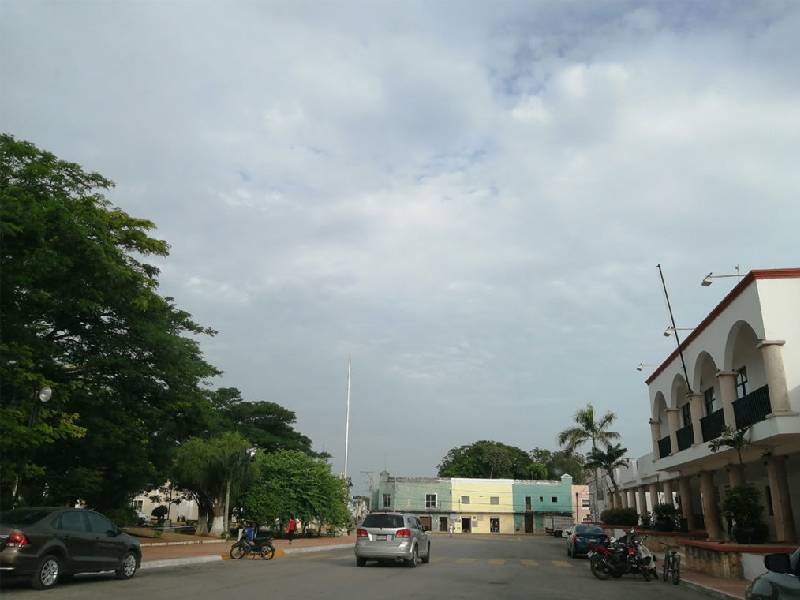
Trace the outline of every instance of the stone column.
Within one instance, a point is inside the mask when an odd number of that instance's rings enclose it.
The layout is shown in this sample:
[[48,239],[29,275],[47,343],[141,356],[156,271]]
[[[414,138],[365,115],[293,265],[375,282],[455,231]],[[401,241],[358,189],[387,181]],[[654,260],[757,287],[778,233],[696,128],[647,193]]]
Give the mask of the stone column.
[[672,480],[665,480],[663,483],[663,488],[665,500],[665,503],[674,505],[673,492],[672,484]]
[[763,340],[758,345],[762,355],[769,392],[772,414],[779,416],[792,413],[789,400],[782,353],[782,347],[785,342],[781,340]]
[[635,509],[637,508],[635,495],[635,490],[630,488],[627,492],[628,500],[628,506],[631,508]]
[[623,490],[619,492],[620,507],[624,508],[628,508],[628,503],[627,492]]
[[648,487],[651,505],[653,508],[659,503],[658,492],[658,483],[651,483]]
[[639,506],[638,511],[640,516],[647,511],[647,507],[645,493],[645,486],[640,486],[637,491],[638,501]]
[[661,458],[659,451],[658,443],[661,436],[661,429],[660,422],[655,420],[651,418],[649,422],[651,429],[651,433],[653,449],[653,455],[655,461]]
[[769,483],[772,499],[772,505],[777,541],[795,543],[796,537],[794,519],[789,491],[785,465],[785,456],[769,455],[767,463]]
[[608,499],[609,508],[613,509],[616,508],[616,499],[615,494],[614,492],[609,490],[607,493]]
[[708,541],[718,541],[722,539],[722,532],[720,524],[719,511],[716,491],[713,480],[713,472],[705,471],[700,474],[701,488],[701,495],[704,517],[705,528],[708,534]]
[[693,429],[693,445],[698,445],[703,444],[701,420],[704,410],[704,396],[701,394],[688,394],[688,398],[690,403],[690,410]]
[[679,450],[677,442],[677,431],[680,427],[680,409],[676,408],[667,408],[667,412],[669,427],[669,432],[671,443],[671,455],[676,454]]
[[737,399],[736,386],[736,381],[738,374],[734,371],[720,371],[716,374],[719,380],[719,386],[725,425],[736,430],[735,413],[734,415],[733,402]]
[[687,520],[687,528],[691,531],[696,529],[697,525],[695,521],[691,491],[691,480],[689,476],[681,476],[678,481],[681,510],[683,518]]

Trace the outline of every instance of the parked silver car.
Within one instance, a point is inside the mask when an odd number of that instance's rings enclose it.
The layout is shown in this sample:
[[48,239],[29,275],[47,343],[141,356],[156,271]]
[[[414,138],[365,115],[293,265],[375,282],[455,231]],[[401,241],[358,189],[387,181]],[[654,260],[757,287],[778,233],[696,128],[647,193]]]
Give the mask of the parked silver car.
[[417,517],[409,514],[383,512],[368,514],[363,522],[357,529],[357,540],[355,546],[356,564],[360,567],[365,566],[367,560],[388,561],[403,561],[410,567],[415,567],[421,562],[426,563],[430,561],[431,546],[430,537]]

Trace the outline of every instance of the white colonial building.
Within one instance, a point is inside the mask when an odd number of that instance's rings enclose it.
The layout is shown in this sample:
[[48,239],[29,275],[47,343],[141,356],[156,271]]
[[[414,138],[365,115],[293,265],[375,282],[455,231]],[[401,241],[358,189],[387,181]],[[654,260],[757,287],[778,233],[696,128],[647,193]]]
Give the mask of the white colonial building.
[[[718,503],[725,489],[745,481],[760,490],[772,541],[795,541],[800,525],[800,268],[750,271],[686,339],[647,379],[651,414],[652,452],[634,461],[630,468],[619,473],[622,492],[609,495],[607,505],[637,506],[640,513],[660,501],[677,501],[690,529],[705,528],[711,540],[723,538],[724,530]],[[736,429],[749,427],[750,444],[743,453],[744,468],[740,468],[737,453],[727,448],[713,454],[708,443],[719,436],[726,426]]]

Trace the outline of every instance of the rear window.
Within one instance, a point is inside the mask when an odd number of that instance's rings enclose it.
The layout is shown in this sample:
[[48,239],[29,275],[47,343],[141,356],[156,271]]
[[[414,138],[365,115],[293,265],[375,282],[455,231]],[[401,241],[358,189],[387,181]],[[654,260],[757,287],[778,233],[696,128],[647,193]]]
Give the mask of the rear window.
[[52,512],[48,510],[34,509],[14,509],[0,513],[0,523],[12,525],[31,525],[41,520]]
[[579,525],[575,527],[575,534],[603,535],[604,533],[603,529],[599,527],[595,526],[587,525]]
[[368,514],[363,523],[363,527],[380,528],[400,528],[404,527],[403,517],[401,515],[383,514]]

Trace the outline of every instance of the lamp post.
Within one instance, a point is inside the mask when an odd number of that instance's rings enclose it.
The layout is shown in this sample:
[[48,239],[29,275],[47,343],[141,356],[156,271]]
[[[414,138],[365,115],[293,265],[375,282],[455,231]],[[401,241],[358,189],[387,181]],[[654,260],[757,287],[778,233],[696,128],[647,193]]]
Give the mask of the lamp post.
[[[37,397],[39,401],[38,403],[34,401],[31,407],[28,423],[28,428],[32,429],[35,422],[36,414],[39,407],[39,403],[46,404],[52,397],[52,389],[48,386],[43,386],[38,392]],[[22,481],[24,465],[24,461],[20,459],[12,493],[12,506],[16,506]]]
[[640,362],[638,366],[637,364],[636,370],[641,372],[642,371],[647,367],[653,367],[656,365],[649,364],[643,363],[645,362]]
[[745,276],[740,273],[740,265],[735,265],[736,274],[728,274],[716,275],[710,272],[705,276],[701,282],[701,286],[706,287],[710,286],[712,284],[712,280],[718,278],[729,278],[734,277],[741,278]]
[[664,337],[668,337],[672,336],[674,331],[692,331],[696,328],[692,327],[678,327],[668,326],[663,333]]

